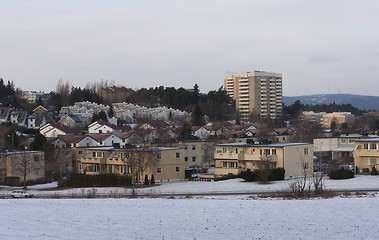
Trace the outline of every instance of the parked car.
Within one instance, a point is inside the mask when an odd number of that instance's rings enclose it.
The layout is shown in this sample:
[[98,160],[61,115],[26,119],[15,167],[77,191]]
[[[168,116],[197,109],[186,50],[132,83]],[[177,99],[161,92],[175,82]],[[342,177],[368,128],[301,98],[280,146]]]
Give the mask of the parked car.
[[11,198],[32,198],[33,196],[33,194],[26,192],[28,191],[22,190],[15,190],[11,192],[10,195]]

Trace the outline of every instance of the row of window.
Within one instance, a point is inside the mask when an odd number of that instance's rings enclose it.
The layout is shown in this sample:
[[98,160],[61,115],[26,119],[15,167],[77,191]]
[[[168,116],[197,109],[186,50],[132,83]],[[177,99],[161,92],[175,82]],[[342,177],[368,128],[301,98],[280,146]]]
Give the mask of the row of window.
[[379,159],[375,157],[367,157],[363,158],[363,161],[365,165],[378,165],[379,163]]
[[369,143],[364,143],[363,145],[363,149],[370,150],[377,150],[378,148],[376,143],[367,144]]

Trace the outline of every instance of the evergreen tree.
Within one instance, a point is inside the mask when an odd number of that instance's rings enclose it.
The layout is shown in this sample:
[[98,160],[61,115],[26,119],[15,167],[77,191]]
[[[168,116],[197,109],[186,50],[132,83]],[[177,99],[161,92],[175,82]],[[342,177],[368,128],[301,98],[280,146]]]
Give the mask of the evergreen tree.
[[113,106],[111,103],[108,113],[108,117],[110,118],[114,117],[114,111]]
[[150,183],[153,184],[155,184],[154,175],[152,174]]
[[146,173],[144,183],[146,185],[150,184],[149,183],[148,176]]

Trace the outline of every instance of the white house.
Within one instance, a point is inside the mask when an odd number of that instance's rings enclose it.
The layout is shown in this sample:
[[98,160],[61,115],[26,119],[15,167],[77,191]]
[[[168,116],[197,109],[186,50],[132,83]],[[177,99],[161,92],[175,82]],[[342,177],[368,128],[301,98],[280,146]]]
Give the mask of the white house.
[[88,132],[91,133],[110,133],[121,130],[115,125],[114,125],[102,120],[94,122],[88,126]]
[[59,136],[57,135],[68,135],[73,134],[76,132],[70,128],[67,127],[62,124],[55,122],[51,122],[46,124],[39,129],[40,133],[47,138],[55,138]]

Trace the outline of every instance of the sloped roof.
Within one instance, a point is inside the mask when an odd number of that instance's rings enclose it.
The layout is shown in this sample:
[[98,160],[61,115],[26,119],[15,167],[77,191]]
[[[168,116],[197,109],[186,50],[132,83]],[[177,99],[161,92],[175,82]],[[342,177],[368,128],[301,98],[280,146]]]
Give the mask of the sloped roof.
[[115,132],[114,134],[123,139],[126,139],[137,132],[133,131],[128,131],[126,132]]
[[103,141],[111,135],[113,134],[111,133],[87,133],[86,135],[91,137],[97,141]]
[[60,123],[54,122],[55,121],[48,123],[51,126],[60,130],[63,132],[70,134],[72,134],[76,132],[72,129]]
[[90,126],[92,126],[96,124],[100,124],[101,126],[105,126],[104,125],[109,127],[115,130],[121,130],[121,128],[115,125],[103,120],[98,120],[100,121],[97,121],[91,124]]
[[86,135],[59,135],[57,138],[69,144],[72,144],[77,143],[87,137]]

